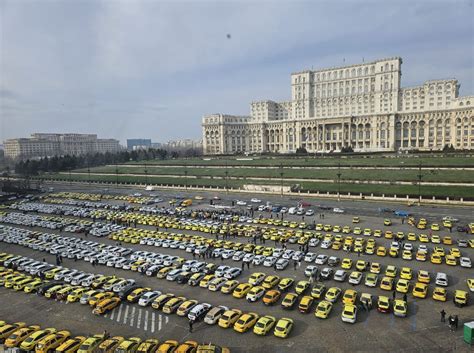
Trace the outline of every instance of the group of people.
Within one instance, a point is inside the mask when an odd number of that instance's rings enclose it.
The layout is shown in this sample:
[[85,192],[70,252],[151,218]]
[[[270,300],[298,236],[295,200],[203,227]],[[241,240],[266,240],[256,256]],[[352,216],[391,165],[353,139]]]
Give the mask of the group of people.
[[[457,331],[459,322],[458,315],[449,315],[448,320],[449,321],[447,321],[451,331]],[[446,322],[446,313],[444,309],[442,309],[441,313],[440,311],[441,318],[441,322],[444,323]]]

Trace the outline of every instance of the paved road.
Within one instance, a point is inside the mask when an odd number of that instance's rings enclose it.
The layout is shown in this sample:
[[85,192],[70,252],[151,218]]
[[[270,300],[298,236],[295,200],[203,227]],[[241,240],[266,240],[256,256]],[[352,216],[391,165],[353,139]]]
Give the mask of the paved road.
[[[474,320],[474,304],[459,310],[451,302],[445,303],[434,302],[431,298],[420,300],[409,295],[409,317],[404,319],[395,318],[390,314],[381,314],[375,311],[360,313],[356,325],[342,323],[340,317],[342,307],[339,301],[328,320],[319,320],[312,314],[301,314],[296,311],[285,311],[278,306],[266,307],[261,302],[251,303],[218,293],[212,293],[207,290],[148,277],[134,272],[114,269],[103,266],[93,267],[87,262],[66,260],[64,265],[94,273],[114,274],[136,279],[139,284],[216,305],[222,305],[279,317],[287,316],[295,320],[295,330],[287,340],[281,340],[271,336],[263,338],[250,333],[242,335],[232,331],[200,323],[192,334],[188,332],[187,321],[174,315],[167,316],[150,308],[142,308],[134,304],[124,303],[105,317],[92,316],[89,308],[78,304],[63,304],[32,295],[14,292],[0,287],[1,302],[9,304],[0,306],[0,317],[17,321],[22,320],[43,325],[69,329],[75,334],[85,334],[107,330],[113,334],[146,338],[153,337],[163,339],[210,341],[231,347],[233,352],[274,352],[355,351],[372,352],[455,351],[468,352],[469,348],[461,342],[461,330],[452,334],[447,327],[439,322],[439,311],[444,308],[448,314],[458,314],[461,322]],[[447,273],[451,283],[448,289],[451,293],[454,288],[466,288],[465,279],[472,276],[472,270],[399,259],[363,255],[364,259],[384,265],[409,266],[414,270],[425,269],[431,272],[442,271]],[[364,215],[364,212],[352,213],[349,205],[357,212],[367,206],[367,215],[362,218],[361,227],[381,228],[382,218],[372,209],[379,204],[361,202],[346,205],[347,215],[327,214],[323,223],[350,225],[352,214]],[[304,279],[303,271],[305,265],[304,261],[302,267],[295,271],[291,266],[283,272],[260,266],[245,271],[238,281],[245,281],[253,271],[259,271],[299,280]],[[15,245],[0,243],[1,250],[29,256],[39,260],[45,257],[48,262],[54,262],[54,257]],[[188,259],[193,258],[182,250],[164,249],[143,245],[126,245],[138,250],[145,250],[183,256]],[[463,209],[434,208],[434,220],[446,212],[467,220],[472,214]],[[358,260],[357,255],[329,249],[325,250],[318,247],[309,251]],[[388,294],[378,288],[370,289],[361,284],[355,287],[360,292],[369,292],[375,295]],[[343,289],[352,288],[347,282],[341,284],[332,280],[325,282],[326,286],[339,286]],[[206,260],[235,266],[241,265],[231,260]],[[177,196],[172,192],[153,192],[164,198]],[[407,232],[410,228],[397,222],[393,228]],[[64,190],[85,191],[84,187],[80,188],[63,185]],[[118,188],[110,191],[128,194],[135,191]],[[473,249],[462,249],[463,253],[474,259]],[[377,237],[377,245],[387,245],[389,240]],[[90,238],[96,241],[113,244],[111,240],[100,238]],[[225,202],[239,196],[229,194],[224,196]],[[263,200],[281,200],[277,197],[268,198]],[[104,188],[96,188],[88,192],[100,191]],[[420,207],[420,211],[426,212],[426,208]]]

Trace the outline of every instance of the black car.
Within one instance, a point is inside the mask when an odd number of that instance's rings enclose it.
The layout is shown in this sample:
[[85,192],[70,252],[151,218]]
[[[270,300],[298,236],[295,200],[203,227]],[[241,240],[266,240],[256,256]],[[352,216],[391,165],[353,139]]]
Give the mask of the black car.
[[177,276],[176,282],[179,284],[186,284],[190,278],[193,274],[192,272],[184,272]]
[[62,285],[65,283],[61,281],[53,281],[45,284],[37,289],[37,294],[39,295],[43,295],[47,292],[46,291],[53,287],[57,285]]

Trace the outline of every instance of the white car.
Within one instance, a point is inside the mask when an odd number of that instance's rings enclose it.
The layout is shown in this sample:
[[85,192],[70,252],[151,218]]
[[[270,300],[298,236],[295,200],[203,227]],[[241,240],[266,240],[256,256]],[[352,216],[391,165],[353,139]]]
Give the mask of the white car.
[[321,248],[325,249],[329,249],[332,245],[332,242],[329,240],[324,240],[321,244]]
[[289,249],[287,250],[283,253],[282,257],[286,259],[291,259],[293,255],[296,252],[293,250]]
[[179,275],[183,272],[185,272],[181,269],[174,269],[169,272],[166,277],[166,280],[171,281],[175,281]]
[[223,277],[226,271],[230,269],[230,267],[225,265],[219,265],[215,271],[215,275],[218,277]]
[[359,285],[362,279],[362,273],[357,271],[355,271],[349,276],[349,280],[348,282],[353,285]]
[[191,309],[191,310],[188,314],[188,319],[192,321],[196,321],[200,319],[203,316],[210,310],[212,306],[210,304],[206,303],[202,303],[197,305]]
[[281,258],[280,260],[279,258],[275,265],[277,270],[284,270],[288,265],[290,260]]
[[237,253],[236,251],[232,257],[232,260],[236,261],[240,261],[243,260],[244,256],[245,256],[245,252],[241,251],[237,251]]
[[319,254],[316,259],[315,262],[317,264],[322,265],[326,263],[328,259],[328,256],[323,254]]
[[265,256],[261,255],[256,255],[252,262],[253,262],[254,265],[262,265],[265,260]]
[[448,278],[446,274],[441,272],[438,272],[436,276],[435,283],[440,286],[447,287],[448,285]]
[[330,279],[333,273],[333,269],[329,268],[330,267],[326,267],[321,271],[320,276],[321,278],[326,280]]
[[239,268],[231,268],[224,273],[224,277],[228,279],[233,279],[239,276],[242,272],[243,271]]
[[231,258],[234,255],[235,251],[230,249],[227,249],[222,252],[222,257],[223,259],[227,259]]
[[252,198],[250,201],[253,203],[260,203],[263,201],[257,198]]
[[156,298],[161,295],[161,292],[159,291],[151,291],[144,293],[140,298],[137,305],[145,307],[151,304],[155,298]]
[[243,206],[247,205],[247,202],[241,200],[237,200],[236,203],[237,205],[242,206]]
[[354,312],[348,310],[346,316],[346,307],[343,308],[343,311],[341,315],[341,318],[343,322],[351,323],[352,324],[356,322],[357,316],[357,306],[349,306],[354,309]]
[[334,280],[340,282],[346,281],[345,280],[347,276],[347,272],[344,270],[337,270],[334,275]]
[[304,257],[305,256],[303,252],[301,251],[297,251],[293,254],[292,259],[292,260],[297,261],[301,261]]
[[255,257],[255,255],[251,253],[247,253],[243,258],[242,262],[248,263],[252,262]]
[[318,246],[320,242],[321,241],[317,238],[311,238],[309,241],[309,246],[314,247]]
[[466,257],[461,257],[460,260],[460,266],[466,268],[471,268],[472,266],[470,258]]
[[228,307],[222,306],[218,306],[213,308],[205,315],[204,322],[207,324],[212,325],[218,322],[218,321],[224,312],[228,310]]
[[444,222],[445,221],[458,222],[458,219],[451,216],[446,216],[442,218]]
[[318,270],[317,266],[312,265],[308,265],[310,266],[307,266],[304,272],[304,275],[307,277],[312,277],[316,275],[318,271]]
[[406,250],[412,251],[413,249],[413,244],[408,242],[404,244],[403,249]]
[[426,253],[428,252],[428,249],[426,245],[424,244],[420,244],[418,247],[418,251],[422,251]]
[[281,248],[274,248],[272,255],[273,257],[277,257],[278,258],[282,256],[284,252],[285,251]]
[[344,213],[345,211],[343,209],[339,208],[334,208],[333,211],[335,213]]
[[266,267],[273,267],[277,261],[277,258],[270,256],[268,258],[267,256],[263,264]]
[[316,260],[317,256],[315,253],[309,252],[305,255],[304,260],[306,262],[314,262]]

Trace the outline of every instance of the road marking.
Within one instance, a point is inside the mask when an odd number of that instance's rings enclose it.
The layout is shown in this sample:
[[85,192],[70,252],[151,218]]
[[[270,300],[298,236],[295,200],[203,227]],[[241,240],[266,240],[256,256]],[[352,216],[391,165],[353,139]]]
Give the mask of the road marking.
[[141,323],[142,313],[142,309],[139,309],[138,312],[137,324],[137,328],[140,329]]
[[124,305],[122,304],[121,303],[118,309],[118,313],[116,319],[117,322],[119,322],[121,317],[122,309]]
[[168,316],[165,316],[165,323],[167,324],[169,320]]
[[128,318],[128,315],[129,307],[127,304],[126,309],[124,315],[123,324],[125,324]]
[[417,326],[416,324],[416,302],[413,302],[413,310],[415,313],[415,314],[412,315],[411,324],[411,329],[412,331],[416,331],[416,326]]
[[152,312],[151,325],[151,333],[154,333],[155,329],[155,312]]
[[106,319],[108,317],[108,313],[107,312],[104,316]]
[[144,325],[143,329],[146,331],[148,330],[148,320],[149,312],[147,309],[145,312]]
[[111,311],[110,320],[113,320],[114,319],[114,315],[115,311],[113,310]]
[[136,309],[134,305],[132,308],[130,323],[130,326],[133,326],[134,322],[135,314]]
[[162,325],[162,315],[160,314],[158,315],[159,319],[158,326],[158,331],[161,331]]

